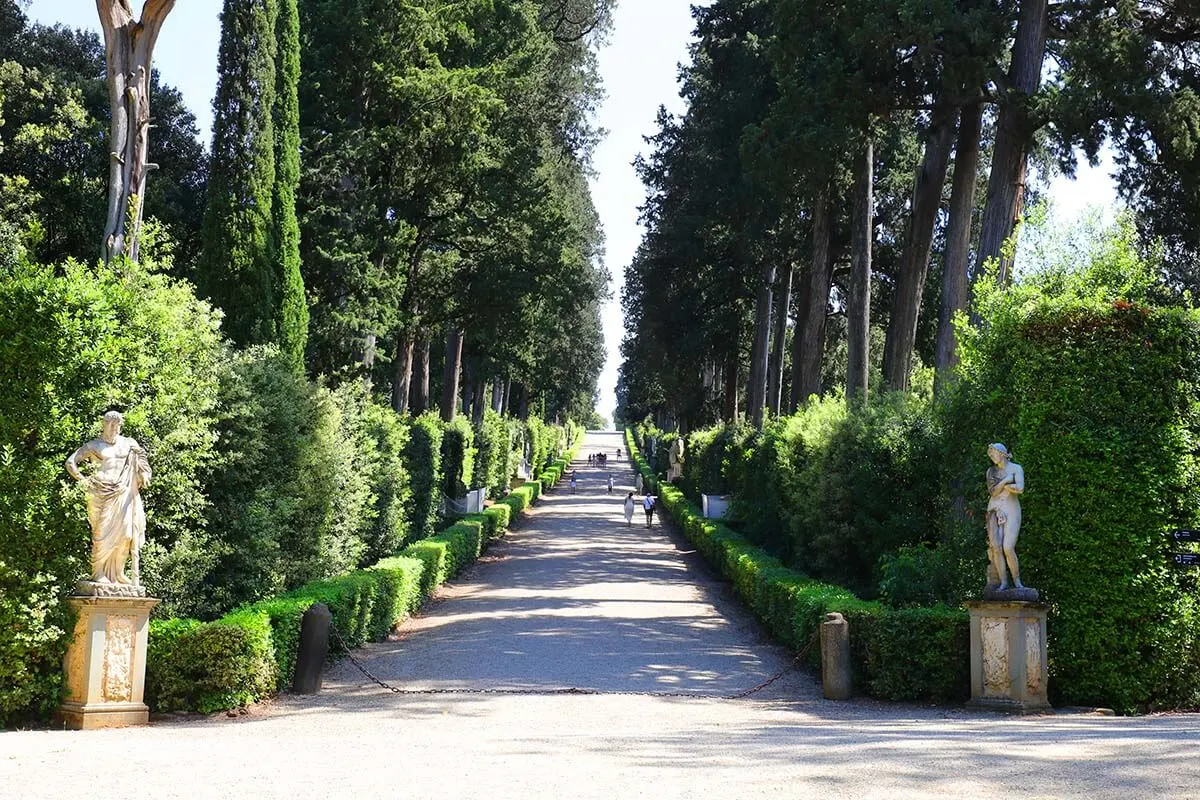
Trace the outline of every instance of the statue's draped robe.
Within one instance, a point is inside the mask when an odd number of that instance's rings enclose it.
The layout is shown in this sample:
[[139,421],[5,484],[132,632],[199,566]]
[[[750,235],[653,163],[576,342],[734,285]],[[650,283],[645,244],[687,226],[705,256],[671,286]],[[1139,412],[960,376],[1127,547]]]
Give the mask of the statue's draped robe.
[[94,581],[107,581],[115,583],[130,583],[124,572],[125,565],[134,547],[139,547],[145,542],[145,514],[139,489],[149,483],[150,471],[145,452],[135,444],[130,449],[117,480],[104,480],[94,475],[88,481],[88,514],[93,533],[92,565]]

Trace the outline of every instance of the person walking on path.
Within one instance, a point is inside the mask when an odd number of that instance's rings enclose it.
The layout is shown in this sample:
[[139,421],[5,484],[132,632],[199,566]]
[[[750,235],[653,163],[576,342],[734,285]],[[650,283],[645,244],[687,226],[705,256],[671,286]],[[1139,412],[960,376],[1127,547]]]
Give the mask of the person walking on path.
[[577,489],[577,479],[575,471],[572,471],[570,479],[570,489],[572,494],[575,494]]
[[635,508],[634,494],[631,490],[627,496],[624,503],[624,515],[627,522],[627,527],[631,527]]
[[614,487],[614,480],[611,474],[608,477],[608,494],[612,494]]
[[652,527],[653,516],[656,503],[656,498],[652,495],[647,494],[643,501],[643,506],[646,516],[646,526],[648,529]]
[[635,478],[635,489],[636,493],[640,495],[643,491],[643,477],[639,471]]

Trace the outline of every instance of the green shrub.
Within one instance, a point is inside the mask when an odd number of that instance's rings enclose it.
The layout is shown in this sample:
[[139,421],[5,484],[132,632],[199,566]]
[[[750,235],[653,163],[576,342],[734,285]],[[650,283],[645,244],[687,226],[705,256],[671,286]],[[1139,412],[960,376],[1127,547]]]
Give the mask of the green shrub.
[[75,580],[88,571],[90,538],[83,493],[64,473],[63,462],[77,447],[98,435],[101,415],[112,407],[126,412],[125,435],[134,437],[148,450],[155,478],[146,491],[148,545],[143,551],[143,576],[152,593],[172,585],[178,573],[202,572],[209,557],[203,526],[207,503],[202,486],[214,453],[212,430],[219,366],[227,355],[218,332],[218,316],[185,285],[153,272],[149,258],[141,268],[125,264],[92,268],[73,263],[58,267],[22,263],[0,274],[0,507],[0,631],[0,725],[48,713],[58,705],[65,643],[74,623],[64,600]]
[[297,586],[325,572],[320,565],[319,535],[330,528],[337,481],[329,451],[337,426],[337,413],[331,398],[305,379],[276,348],[254,348],[232,355],[221,376],[220,414],[216,429],[218,458],[210,480],[211,509],[208,518],[210,565],[204,569],[173,573],[177,577],[165,593],[162,613],[212,619],[232,608]]
[[234,356],[222,378],[220,419],[217,428],[219,459],[209,484],[213,504],[209,517],[212,562],[208,569],[189,571],[190,583],[170,586],[163,613],[192,615],[209,620],[236,606],[267,597],[320,578],[341,574],[396,551],[408,530],[403,508],[408,499],[407,476],[402,459],[408,431],[393,411],[369,401],[358,383],[348,383],[331,393],[299,375],[286,358],[274,348],[252,348]]
[[[688,440],[683,487],[696,502],[700,493],[736,495],[730,523],[795,567],[817,577],[849,588],[861,596],[874,596],[879,582],[879,560],[902,546],[935,541],[945,503],[941,474],[941,438],[929,403],[897,394],[875,398],[868,408],[849,412],[842,397],[815,399],[794,416],[770,422],[761,432],[746,426],[726,426],[691,433]],[[673,436],[662,435],[660,449],[667,447]]]
[[[1167,530],[1200,526],[1200,474],[1196,442],[1200,434],[1200,314],[1190,309],[1150,307],[1155,291],[1153,270],[1140,262],[1131,228],[1118,228],[1117,233],[1081,251],[1086,264],[1033,276],[1002,292],[989,281],[980,283],[979,302],[987,328],[963,332],[963,378],[948,414],[951,469],[968,499],[969,524],[952,528],[950,535],[983,550],[986,448],[991,441],[1005,442],[1026,472],[1019,551],[1023,582],[1039,589],[1050,608],[1049,637],[1052,700],[1069,704],[1104,705],[1126,711],[1139,708],[1200,705],[1200,576],[1168,565]],[[965,578],[983,584],[982,562]]]
[[500,414],[489,408],[485,410],[483,417],[474,437],[477,444],[471,487],[475,489],[483,488],[488,490],[488,497],[498,497],[507,491],[510,462],[510,433],[508,424]]
[[441,490],[448,498],[459,498],[464,496],[468,489],[467,482],[473,474],[475,451],[473,444],[474,435],[469,419],[463,415],[456,415],[453,421],[443,423],[441,454]]
[[314,602],[327,604],[340,639],[353,648],[369,640],[379,640],[417,608],[423,596],[421,589],[422,562],[413,558],[397,557],[383,560],[372,567],[328,580],[314,582],[286,595],[246,606],[208,624],[186,619],[152,620],[147,663],[147,701],[156,711],[189,710],[207,712],[246,705],[292,683],[302,616]]
[[484,509],[483,516],[493,519],[490,527],[491,535],[496,538],[503,536],[507,531],[513,518],[513,512],[510,506],[501,503],[497,503]]
[[247,705],[270,692],[276,684],[275,661],[269,619],[260,613],[245,610],[215,622],[194,624],[181,620],[154,621],[149,652],[147,679],[147,700],[156,711],[195,710],[204,713]]
[[462,520],[437,535],[411,544],[403,551],[403,555],[418,559],[424,563],[421,586],[422,596],[428,596],[440,585],[457,574],[460,570],[479,557],[485,543],[483,524],[477,520]]
[[365,407],[362,419],[365,430],[373,443],[366,455],[369,461],[368,473],[375,510],[373,521],[367,533],[365,561],[375,563],[399,551],[409,537],[410,525],[405,513],[410,503],[409,475],[404,462],[404,453],[408,443],[409,429],[398,415],[388,406],[372,402]]
[[[808,647],[808,664],[819,664],[819,646],[813,644],[827,613],[841,612],[850,623],[852,660],[856,687],[875,697],[886,699],[956,701],[969,694],[968,616],[965,611],[945,608],[893,610],[878,603],[863,601],[843,588],[815,581],[782,566],[779,560],[724,525],[702,518],[699,510],[676,486],[664,485],[658,488],[662,512],[668,514],[707,560],[715,566],[774,637],[796,651]],[[639,469],[649,471],[629,435],[630,453]]]
[[406,517],[409,522],[411,539],[420,540],[434,534],[437,530],[441,483],[442,423],[436,412],[428,412],[411,420],[404,462],[410,475],[411,491]]

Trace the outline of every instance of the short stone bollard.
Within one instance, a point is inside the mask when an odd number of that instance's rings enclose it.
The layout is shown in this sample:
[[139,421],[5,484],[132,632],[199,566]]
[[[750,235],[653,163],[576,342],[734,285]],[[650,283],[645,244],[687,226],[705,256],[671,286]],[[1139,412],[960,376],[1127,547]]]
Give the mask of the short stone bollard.
[[320,691],[322,680],[322,670],[329,651],[329,638],[332,616],[327,606],[322,603],[315,603],[303,614],[292,690],[295,694],[314,694]]
[[823,692],[825,698],[833,700],[847,700],[852,696],[850,651],[849,644],[849,625],[841,613],[828,613],[820,630]]

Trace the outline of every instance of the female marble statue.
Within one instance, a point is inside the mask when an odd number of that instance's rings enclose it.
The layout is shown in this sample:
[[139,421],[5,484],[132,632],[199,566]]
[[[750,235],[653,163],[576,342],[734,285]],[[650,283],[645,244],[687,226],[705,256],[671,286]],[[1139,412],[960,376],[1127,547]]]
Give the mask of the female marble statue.
[[987,470],[986,479],[989,495],[986,517],[989,551],[988,587],[1003,590],[1010,589],[1009,575],[1012,581],[1012,588],[1025,589],[1020,579],[1019,564],[1015,549],[1021,526],[1021,508],[1018,496],[1024,491],[1024,472],[1021,466],[1011,461],[1007,448],[1001,442],[989,445],[988,454],[994,465]]
[[[138,552],[145,539],[145,515],[140,490],[149,484],[151,476],[146,453],[134,439],[119,435],[124,418],[119,412],[110,411],[104,415],[102,436],[83,445],[66,460],[66,468],[73,478],[85,485],[87,492],[88,518],[92,533],[92,581],[101,584],[120,584],[136,586],[140,585]],[[79,469],[80,462],[97,462],[96,470],[86,477]],[[133,555],[133,581],[125,573],[125,564]]]

